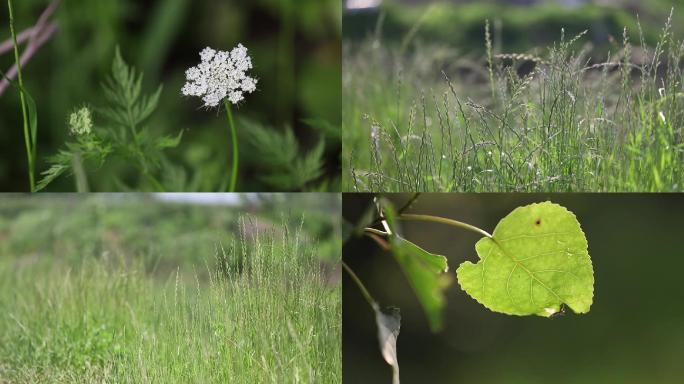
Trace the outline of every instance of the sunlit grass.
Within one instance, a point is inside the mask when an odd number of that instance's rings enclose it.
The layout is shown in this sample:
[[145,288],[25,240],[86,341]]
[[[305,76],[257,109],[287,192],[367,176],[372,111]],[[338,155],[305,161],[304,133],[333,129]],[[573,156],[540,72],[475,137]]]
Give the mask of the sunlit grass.
[[339,287],[326,282],[314,249],[302,240],[300,232],[284,227],[282,232],[257,234],[244,232],[240,241],[217,248],[217,257],[191,271],[179,269],[160,280],[132,258],[107,254],[97,257],[85,257],[82,262],[69,265],[46,256],[4,259],[0,264],[0,382],[24,383],[45,382],[124,382],[175,383],[180,382],[215,383],[341,383],[341,300]]
[[536,49],[524,54],[492,54],[489,33],[485,34],[486,57],[461,56],[451,47],[417,43],[409,50],[396,50],[375,38],[359,45],[346,45],[344,54],[343,100],[344,189],[350,191],[676,191],[684,189],[684,137],[684,93],[682,73],[683,42],[673,37],[670,18],[663,29],[658,44],[649,48],[642,37],[633,44],[626,30],[620,43],[615,41],[607,58],[597,61],[598,54],[582,35],[561,37],[558,43],[545,50]]

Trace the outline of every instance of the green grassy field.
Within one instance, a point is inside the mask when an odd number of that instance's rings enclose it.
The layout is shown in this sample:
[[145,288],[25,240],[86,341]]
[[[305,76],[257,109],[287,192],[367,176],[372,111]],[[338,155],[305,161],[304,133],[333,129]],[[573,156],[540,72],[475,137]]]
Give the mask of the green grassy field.
[[379,33],[362,42],[347,41],[344,48],[343,98],[344,190],[351,191],[680,191],[684,188],[684,137],[684,94],[682,70],[684,45],[675,35],[668,19],[656,44],[648,45],[640,30],[627,30],[600,47],[591,44],[583,32],[575,36],[564,35],[560,27],[552,33],[558,36],[557,42],[548,48],[535,48],[523,53],[507,52],[494,38],[500,33],[482,26],[484,55],[463,55],[454,47],[406,36],[401,45],[383,43]]
[[[54,227],[41,230],[55,237],[31,247],[24,242],[33,235],[25,232],[29,215],[37,216],[39,209],[26,208],[16,211],[2,205],[3,218],[13,218],[0,227],[4,246],[0,268],[0,382],[23,383],[48,382],[137,382],[171,383],[182,382],[281,383],[341,383],[341,302],[339,281],[326,265],[331,264],[319,256],[317,244],[332,240],[323,236],[312,236],[300,219],[290,222],[285,218],[270,226],[266,213],[255,213],[228,220],[237,214],[236,209],[182,208],[204,219],[207,232],[236,222],[236,231],[218,241],[210,242],[211,253],[202,248],[207,238],[186,239],[188,249],[197,246],[198,253],[187,252],[187,263],[179,252],[168,257],[154,249],[171,249],[183,239],[157,235],[174,232],[172,227],[185,228],[191,233],[195,230],[192,220],[185,221],[179,216],[165,222],[160,215],[146,231],[140,222],[149,221],[149,211],[162,212],[169,209],[165,204],[146,202],[147,212],[142,214],[139,204],[119,203],[112,205],[100,201],[91,209],[80,208],[79,215],[85,223],[87,214],[138,223],[151,244],[125,247],[112,246],[112,238],[127,238],[113,229],[98,233],[97,226],[80,226],[80,235],[93,239],[91,244],[60,236]],[[80,250],[64,244],[82,244]],[[40,211],[49,213],[51,208],[43,206]]]

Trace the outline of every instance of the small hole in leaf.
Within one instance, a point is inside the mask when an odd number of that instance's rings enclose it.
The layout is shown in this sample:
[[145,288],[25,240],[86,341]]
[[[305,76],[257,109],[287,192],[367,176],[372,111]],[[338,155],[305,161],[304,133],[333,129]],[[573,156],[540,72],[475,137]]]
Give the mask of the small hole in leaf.
[[541,220],[542,219],[538,218],[535,223],[536,225],[540,225],[541,224]]

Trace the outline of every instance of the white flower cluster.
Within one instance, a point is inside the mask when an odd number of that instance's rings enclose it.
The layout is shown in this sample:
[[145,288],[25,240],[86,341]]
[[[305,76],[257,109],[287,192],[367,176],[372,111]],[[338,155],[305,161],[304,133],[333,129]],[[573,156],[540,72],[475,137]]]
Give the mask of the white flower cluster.
[[92,118],[90,110],[86,107],[83,107],[78,110],[72,113],[69,118],[69,126],[70,130],[73,135],[86,135],[90,134],[93,125]]
[[253,93],[256,89],[257,80],[247,75],[247,71],[252,68],[252,62],[246,48],[241,43],[230,51],[217,51],[208,47],[200,52],[201,64],[190,68],[186,72],[187,81],[182,90],[182,95],[202,97],[206,107],[217,107],[221,101],[227,97],[232,104],[237,104],[244,99],[244,93]]

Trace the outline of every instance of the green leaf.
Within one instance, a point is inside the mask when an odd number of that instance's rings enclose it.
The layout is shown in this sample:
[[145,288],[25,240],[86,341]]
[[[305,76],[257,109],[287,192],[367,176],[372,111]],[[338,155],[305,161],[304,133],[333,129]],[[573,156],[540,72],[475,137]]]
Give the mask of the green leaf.
[[47,170],[41,172],[42,178],[38,183],[36,187],[36,191],[43,190],[56,179],[64,174],[70,175],[74,174],[74,159],[79,156],[82,161],[88,161],[95,164],[98,168],[102,165],[112,150],[110,145],[101,141],[94,132],[92,134],[80,136],[76,142],[69,142],[65,143],[66,149],[60,149],[56,155],[50,156],[46,159],[50,166]]
[[310,118],[308,119],[302,119],[302,122],[310,127],[322,132],[326,138],[332,140],[330,141],[339,142],[341,139],[341,129],[339,125],[335,125],[324,119],[320,118]]
[[60,150],[57,155],[49,157],[48,160],[51,164],[49,168],[41,173],[42,179],[37,183],[35,191],[37,192],[42,190],[48,186],[53,181],[64,173],[70,170],[73,158],[73,154],[71,152]]
[[297,160],[296,165],[292,173],[293,178],[296,180],[295,184],[300,187],[302,187],[308,183],[321,177],[323,173],[323,168],[325,144],[324,140],[319,140],[318,144],[308,153],[304,155]]
[[105,97],[110,105],[96,110],[117,126],[121,126],[130,131],[137,131],[140,124],[147,120],[157,107],[160,95],[162,91],[162,86],[158,87],[155,92],[149,95],[142,95],[142,81],[143,75],[134,68],[126,63],[117,47],[115,51],[115,56],[112,64],[111,73],[105,80],[102,86]]
[[428,319],[432,332],[440,331],[442,327],[442,311],[446,301],[443,291],[450,283],[449,276],[445,274],[448,270],[447,257],[430,253],[413,243],[398,235],[396,225],[396,214],[392,205],[386,199],[380,199],[379,203],[382,208],[382,212],[392,232],[390,240],[391,248],[395,258],[401,267],[421,304]]
[[392,367],[393,373],[393,384],[399,384],[399,367],[397,355],[397,349],[396,344],[399,332],[400,332],[401,318],[399,309],[392,307],[382,311],[376,303],[373,307],[376,317],[376,322],[378,329],[378,337],[381,353],[385,361]]
[[323,175],[325,144],[321,139],[316,146],[307,153],[301,152],[298,141],[291,128],[287,127],[283,130],[277,130],[247,119],[240,119],[241,124],[249,134],[249,141],[257,160],[257,164],[260,169],[259,179],[265,183],[279,190],[300,190],[319,178]]
[[400,265],[420,302],[428,318],[432,331],[439,331],[442,327],[442,320],[441,315],[445,302],[443,291],[448,285],[449,279],[444,273],[448,271],[447,259],[443,256],[430,253],[409,241],[397,235],[393,235],[391,243],[392,250],[396,259]]
[[562,206],[547,202],[517,208],[499,222],[491,238],[482,238],[475,246],[480,259],[476,264],[467,261],[461,264],[457,271],[459,284],[469,295],[492,311],[515,315],[536,315],[548,317],[560,311],[563,303],[577,313],[585,313],[589,311],[593,298],[593,269],[585,236],[574,214]]
[[136,117],[135,124],[139,124],[146,120],[156,109],[158,105],[159,98],[161,94],[163,87],[161,84],[154,93],[148,96],[144,96],[139,106],[138,105],[139,111]]
[[249,119],[244,118],[240,120],[240,125],[244,127],[244,131],[249,132],[249,141],[253,150],[259,155],[259,163],[265,167],[282,169],[284,167],[290,167],[297,157],[299,146],[296,138],[292,130],[288,127],[283,131],[268,127]]
[[157,148],[161,149],[170,148],[174,148],[178,146],[181,140],[183,135],[183,131],[180,131],[178,135],[174,136],[163,136],[157,139],[156,144]]

